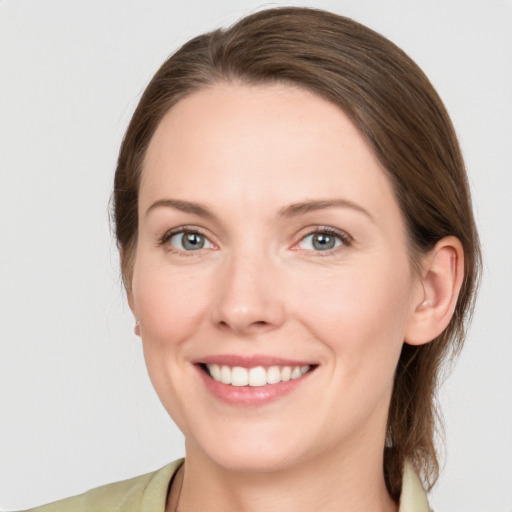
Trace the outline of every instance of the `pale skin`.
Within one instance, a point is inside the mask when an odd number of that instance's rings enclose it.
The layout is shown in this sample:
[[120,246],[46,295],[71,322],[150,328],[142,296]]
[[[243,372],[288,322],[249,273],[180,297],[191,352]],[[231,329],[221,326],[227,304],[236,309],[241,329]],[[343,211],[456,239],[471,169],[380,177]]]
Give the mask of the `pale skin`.
[[[459,241],[451,236],[440,241],[431,252],[422,256],[420,271],[413,269],[403,218],[388,177],[359,132],[340,109],[305,90],[287,85],[248,85],[221,83],[194,93],[177,103],[166,115],[152,139],[145,159],[139,198],[139,229],[133,274],[127,296],[138,324],[149,374],[163,405],[186,436],[186,462],[170,492],[167,510],[194,511],[396,511],[398,507],[387,493],[382,469],[387,415],[395,369],[403,342],[423,345],[441,333],[451,318],[463,277],[463,252]],[[306,361],[315,367],[292,392],[257,407],[224,403],[206,388],[197,364],[202,358],[227,354],[267,356]],[[184,245],[184,232],[200,244]]]

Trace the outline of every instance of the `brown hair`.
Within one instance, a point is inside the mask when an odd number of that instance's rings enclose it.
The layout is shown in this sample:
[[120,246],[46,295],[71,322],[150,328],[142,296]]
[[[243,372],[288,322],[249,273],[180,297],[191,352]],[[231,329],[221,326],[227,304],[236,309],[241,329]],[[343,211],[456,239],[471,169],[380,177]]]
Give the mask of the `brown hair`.
[[448,235],[456,236],[462,243],[465,255],[465,275],[455,312],[447,329],[431,343],[417,347],[404,344],[396,372],[388,420],[387,447],[384,456],[384,472],[389,492],[396,501],[400,494],[402,469],[406,458],[412,461],[430,489],[437,478],[439,467],[434,442],[437,413],[435,399],[441,363],[461,348],[472,308],[480,270],[480,253],[464,162],[451,121],[439,97],[422,71],[402,50],[374,31],[352,20],[323,11],[305,8],[278,8],[258,12],[244,18],[226,30],[217,30],[190,40],[164,63],[148,85],[131,120],[120,150],[114,185],[114,218],[125,286],[129,287],[137,238],[138,210],[138,190],[146,149],[159,123],[170,108],[186,95],[220,81],[235,81],[248,84],[275,82],[291,83],[307,89],[340,107],[360,130],[386,170],[392,183],[408,229],[412,259],[430,249],[442,238]]

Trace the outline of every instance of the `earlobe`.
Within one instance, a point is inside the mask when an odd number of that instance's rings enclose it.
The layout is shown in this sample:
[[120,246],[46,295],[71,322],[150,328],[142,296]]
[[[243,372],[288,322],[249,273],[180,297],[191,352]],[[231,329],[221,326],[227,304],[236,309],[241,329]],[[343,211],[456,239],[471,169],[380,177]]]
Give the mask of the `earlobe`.
[[421,283],[423,290],[422,295],[414,306],[405,335],[405,342],[411,345],[421,345],[431,341],[441,334],[448,325],[454,312],[464,277],[464,254],[461,242],[455,237],[449,236],[440,240],[435,246],[423,259],[421,278]]
[[139,337],[141,336],[140,327],[140,323],[137,317],[137,314],[135,308],[133,297],[133,292],[131,289],[127,289],[127,298],[129,306],[135,318],[134,331],[135,335]]

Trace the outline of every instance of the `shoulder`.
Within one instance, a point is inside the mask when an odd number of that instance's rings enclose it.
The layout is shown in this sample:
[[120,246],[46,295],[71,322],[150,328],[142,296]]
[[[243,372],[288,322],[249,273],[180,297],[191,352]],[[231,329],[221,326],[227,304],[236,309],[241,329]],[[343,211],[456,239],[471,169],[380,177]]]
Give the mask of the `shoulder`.
[[432,512],[429,506],[426,493],[420,480],[414,469],[413,465],[410,461],[406,461],[404,467],[402,486],[402,491],[401,491],[399,512]]
[[153,512],[164,511],[168,488],[170,481],[184,460],[180,459],[156,471],[127,480],[113,483],[96,488],[82,494],[32,509],[26,512],[129,512],[135,511],[140,512]]

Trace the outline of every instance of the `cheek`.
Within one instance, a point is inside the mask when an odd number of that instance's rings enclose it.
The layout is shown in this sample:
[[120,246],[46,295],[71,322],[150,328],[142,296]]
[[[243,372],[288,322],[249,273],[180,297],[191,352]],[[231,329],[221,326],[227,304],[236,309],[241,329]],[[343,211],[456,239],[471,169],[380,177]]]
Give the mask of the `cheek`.
[[306,324],[308,329],[334,353],[339,364],[343,364],[345,374],[358,372],[365,368],[374,375],[393,373],[401,350],[410,307],[411,280],[407,273],[389,264],[337,270],[327,275],[317,277],[313,292],[311,288],[311,281],[298,283],[295,304],[300,311],[297,315]]
[[181,343],[187,336],[192,328],[197,325],[198,319],[207,308],[208,298],[204,281],[199,274],[190,272],[186,274],[167,271],[163,272],[156,268],[139,274],[135,273],[133,287],[134,301],[141,326],[142,337],[144,341],[153,344],[175,345]]
[[167,268],[161,269],[158,265],[142,267],[143,272],[134,273],[133,289],[134,301],[139,318],[144,356],[149,376],[155,389],[166,409],[173,412],[173,417],[179,425],[181,414],[180,400],[177,394],[181,382],[185,382],[189,376],[185,373],[190,370],[190,365],[183,364],[189,354],[191,344],[186,342],[194,337],[197,333],[198,326],[202,324],[204,316],[208,311],[209,294],[206,289],[204,280],[200,273],[184,272],[172,272]]
[[208,310],[208,294],[205,290],[204,281],[200,275],[169,272],[168,268],[164,273],[161,268],[141,265],[135,269],[133,283],[133,296],[136,313],[140,322],[142,344],[147,370],[153,386],[166,410],[172,414],[173,419],[182,430],[186,432],[186,414],[182,399],[191,390],[183,389],[181,383],[188,382],[190,366],[182,364],[187,356],[187,341],[193,337],[205,314]]

